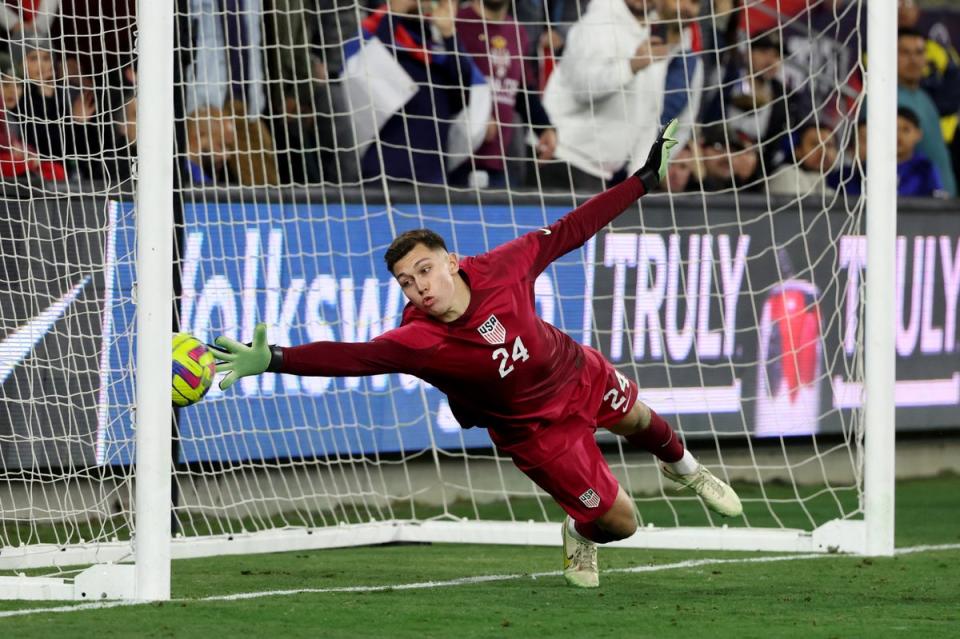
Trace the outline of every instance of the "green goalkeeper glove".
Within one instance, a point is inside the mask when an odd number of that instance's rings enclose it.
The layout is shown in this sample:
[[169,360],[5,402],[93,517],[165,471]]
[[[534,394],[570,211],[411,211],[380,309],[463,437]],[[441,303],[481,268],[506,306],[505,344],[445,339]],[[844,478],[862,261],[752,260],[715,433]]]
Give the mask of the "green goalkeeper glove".
[[679,143],[674,137],[678,124],[677,120],[673,119],[667,124],[653,144],[644,165],[634,174],[641,180],[644,185],[646,193],[650,193],[657,188],[666,175],[668,161],[671,149]]
[[221,381],[219,385],[222,390],[226,390],[239,379],[246,376],[257,375],[267,372],[275,372],[279,370],[282,363],[282,351],[279,347],[267,345],[267,326],[263,323],[258,323],[254,330],[253,340],[251,344],[243,344],[225,336],[217,337],[214,343],[218,348],[210,349],[215,358],[220,360],[216,367],[217,373],[226,372],[227,374]]

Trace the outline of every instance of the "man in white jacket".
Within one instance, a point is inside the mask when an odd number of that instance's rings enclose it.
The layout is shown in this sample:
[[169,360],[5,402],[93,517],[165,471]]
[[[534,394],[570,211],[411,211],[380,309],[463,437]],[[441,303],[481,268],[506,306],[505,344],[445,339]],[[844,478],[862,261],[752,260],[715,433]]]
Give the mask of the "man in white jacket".
[[[699,14],[699,0],[592,0],[581,20],[571,28],[562,59],[550,78],[545,90],[544,105],[557,131],[558,141],[556,157],[569,165],[570,179],[574,188],[587,188],[613,179],[620,172],[628,174],[645,162],[646,153],[659,131],[670,45],[650,32],[657,16],[670,20],[689,20]],[[648,8],[657,10],[647,15]]]

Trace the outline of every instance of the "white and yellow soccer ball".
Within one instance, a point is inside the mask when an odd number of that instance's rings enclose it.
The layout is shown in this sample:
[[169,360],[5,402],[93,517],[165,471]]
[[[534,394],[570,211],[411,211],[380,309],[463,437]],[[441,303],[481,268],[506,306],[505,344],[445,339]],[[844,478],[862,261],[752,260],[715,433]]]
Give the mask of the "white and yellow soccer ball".
[[172,347],[172,403],[180,407],[189,406],[201,400],[211,387],[216,371],[216,362],[214,356],[204,344],[188,333],[179,333],[174,336]]

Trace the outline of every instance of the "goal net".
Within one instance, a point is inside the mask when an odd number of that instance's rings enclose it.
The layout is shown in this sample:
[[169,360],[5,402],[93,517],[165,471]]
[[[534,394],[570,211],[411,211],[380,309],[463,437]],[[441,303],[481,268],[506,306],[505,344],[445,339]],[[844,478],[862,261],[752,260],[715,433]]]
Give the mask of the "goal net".
[[[249,342],[257,321],[269,324],[271,344],[368,340],[398,326],[405,299],[381,259],[393,236],[411,228],[432,227],[461,255],[477,254],[549,223],[636,168],[664,120],[680,118],[680,142],[661,193],[648,195],[585,245],[553,263],[536,282],[537,312],[579,342],[596,348],[642,388],[639,397],[672,423],[694,454],[742,495],[744,516],[725,522],[660,475],[653,457],[602,431],[596,434],[612,470],[635,501],[642,528],[625,546],[862,552],[865,204],[864,7],[862,2],[701,3],[697,15],[675,0],[595,0],[522,8],[507,21],[495,19],[496,3],[463,4],[453,26],[422,4],[395,2],[390,10],[360,4],[181,0],[176,9],[174,194],[176,327],[210,343],[218,334]],[[29,43],[26,28],[5,37],[12,57],[2,76],[6,135],[0,283],[2,413],[0,417],[0,570],[37,569],[50,583],[38,577],[4,577],[0,589],[7,596],[89,597],[134,595],[69,565],[132,561],[138,531],[135,495],[137,427],[136,308],[150,292],[138,288],[135,186],[151,179],[136,164],[137,98],[151,72],[136,63],[136,18],[118,14],[94,29],[75,3],[64,3]],[[171,529],[173,558],[402,541],[555,544],[562,510],[493,447],[484,428],[461,429],[442,394],[414,377],[304,378],[266,374],[209,394],[171,419]],[[919,223],[898,246],[898,302],[920,299],[926,277],[956,279],[957,233],[927,238]],[[945,418],[955,377],[904,387],[907,424]],[[597,49],[604,41],[621,43],[622,12],[637,23],[636,47]],[[46,46],[48,78],[34,78],[29,56]],[[912,355],[920,328],[911,322],[906,335],[902,357]],[[941,349],[955,342],[955,318],[940,333]]]

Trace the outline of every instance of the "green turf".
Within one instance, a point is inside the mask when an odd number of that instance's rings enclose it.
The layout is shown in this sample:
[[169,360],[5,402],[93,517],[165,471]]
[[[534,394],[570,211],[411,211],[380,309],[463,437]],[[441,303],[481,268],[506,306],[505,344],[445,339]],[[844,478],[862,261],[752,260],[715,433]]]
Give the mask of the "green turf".
[[[178,561],[173,564],[173,595],[180,600],[161,604],[55,614],[47,613],[0,619],[5,636],[192,637],[276,636],[345,637],[699,637],[956,637],[960,632],[960,550],[917,553],[882,560],[834,556],[772,563],[727,563],[640,573],[615,572],[619,569],[709,558],[748,558],[756,554],[603,549],[601,559],[602,585],[596,592],[568,589],[560,576],[550,575],[532,579],[529,574],[559,570],[558,548],[418,545],[374,547]],[[960,481],[955,476],[898,483],[897,500],[897,547],[960,543],[960,515],[957,498]],[[441,588],[353,593],[309,593],[234,601],[200,601],[203,597],[288,589],[392,585],[484,575],[526,574],[522,578]],[[51,605],[47,603],[3,602],[0,611]],[[536,503],[522,506],[540,512]]]

